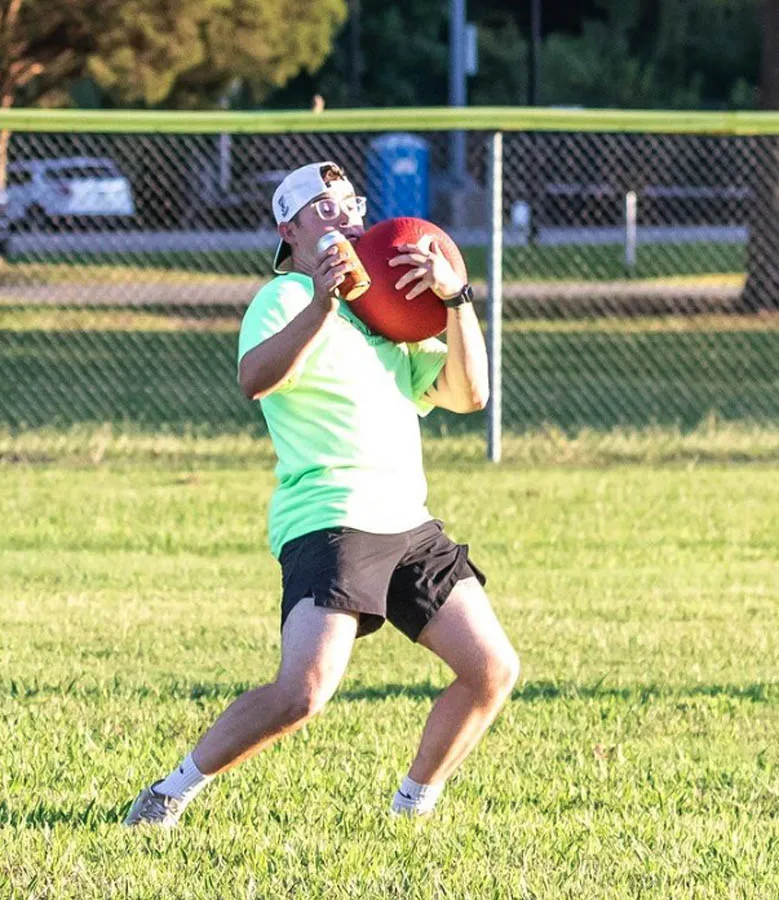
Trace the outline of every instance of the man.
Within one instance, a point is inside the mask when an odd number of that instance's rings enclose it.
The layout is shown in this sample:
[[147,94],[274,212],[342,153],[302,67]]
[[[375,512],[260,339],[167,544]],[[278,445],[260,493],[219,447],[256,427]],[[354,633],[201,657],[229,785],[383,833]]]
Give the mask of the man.
[[335,246],[318,255],[317,242],[324,233],[338,229],[352,241],[362,233],[365,204],[338,165],[321,161],[291,172],[274,193],[273,206],[280,238],[273,269],[280,275],[260,290],[245,314],[239,338],[239,384],[248,398],[259,399],[278,458],[278,486],[269,505],[269,543],[282,568],[282,659],[275,681],[249,691],[233,702],[172,774],[140,792],[124,823],[174,826],[186,806],[212,778],[306,723],[331,698],[343,676],[355,639],[378,629],[385,619],[446,662],[457,677],[433,704],[418,752],[390,805],[395,813],[430,813],[446,782],[493,721],[518,677],[519,662],[483,591],[484,578],[468,557],[467,546],[453,543],[427,511],[418,416],[437,406],[462,413],[484,408],[488,395],[486,350],[467,286],[435,245],[403,245],[388,265],[406,267],[395,286],[411,299],[429,287],[447,304],[447,346],[435,339],[415,345],[395,344],[371,332],[337,295],[337,288],[352,265]]

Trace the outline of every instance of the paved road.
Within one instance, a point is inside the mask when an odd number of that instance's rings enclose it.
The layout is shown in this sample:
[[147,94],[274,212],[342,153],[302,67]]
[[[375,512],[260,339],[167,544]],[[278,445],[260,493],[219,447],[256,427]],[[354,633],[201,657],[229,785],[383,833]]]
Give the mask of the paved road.
[[[0,282],[0,305],[49,306],[108,306],[141,307],[157,305],[245,307],[263,282],[257,277],[204,276],[195,282],[162,282],[125,280],[106,283],[84,282],[47,282],[4,285]],[[652,310],[693,308],[730,309],[738,297],[741,287],[700,284],[672,285],[630,280],[624,281],[509,282],[503,289],[506,303],[576,306],[608,303],[615,310]],[[97,232],[74,234],[22,234],[13,236],[11,252],[33,255],[43,261],[52,255],[113,253],[127,254],[130,265],[134,253],[190,251],[271,250],[276,244],[276,233],[268,229],[255,232],[190,231],[186,232]],[[639,228],[638,243],[685,243],[691,241],[743,242],[747,238],[746,229],[735,227]],[[541,231],[538,243],[549,246],[620,243],[624,234],[620,228],[549,228]],[[484,244],[487,234],[482,228],[452,235],[461,246]],[[518,232],[504,232],[505,246],[518,246],[525,240]],[[482,302],[486,297],[485,286],[477,286],[476,295]]]

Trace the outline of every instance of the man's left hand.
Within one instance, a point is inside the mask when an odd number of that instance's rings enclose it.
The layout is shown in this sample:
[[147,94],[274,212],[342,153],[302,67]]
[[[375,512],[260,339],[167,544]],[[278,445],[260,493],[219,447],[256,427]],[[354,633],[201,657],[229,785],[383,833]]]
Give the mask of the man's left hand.
[[436,241],[425,235],[418,243],[397,245],[398,255],[389,260],[389,266],[407,265],[413,267],[401,277],[395,285],[396,290],[402,290],[413,282],[417,282],[406,295],[406,300],[411,300],[430,288],[440,299],[448,299],[458,294],[466,283],[456,273]]

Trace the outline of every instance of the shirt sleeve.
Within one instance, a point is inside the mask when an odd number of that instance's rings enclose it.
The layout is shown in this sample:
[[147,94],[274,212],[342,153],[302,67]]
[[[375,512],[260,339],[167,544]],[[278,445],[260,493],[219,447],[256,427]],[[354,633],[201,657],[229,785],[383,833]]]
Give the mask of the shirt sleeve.
[[[311,294],[302,283],[287,276],[282,276],[266,284],[257,294],[245,312],[240,329],[238,343],[238,363],[251,350],[280,331],[311,303]],[[291,378],[275,389],[277,390],[291,387],[295,380]]]
[[447,351],[446,344],[436,338],[430,338],[417,343],[408,344],[410,354],[412,395],[419,415],[425,416],[434,408],[433,404],[424,399],[424,395],[433,385],[446,361]]

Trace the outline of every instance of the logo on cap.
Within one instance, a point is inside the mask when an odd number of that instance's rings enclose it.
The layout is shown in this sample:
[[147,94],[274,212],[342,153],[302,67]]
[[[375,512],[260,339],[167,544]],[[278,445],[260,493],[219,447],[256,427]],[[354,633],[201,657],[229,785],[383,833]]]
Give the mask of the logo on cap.
[[289,204],[285,196],[281,195],[278,200],[278,204],[283,216],[287,217],[289,210]]

